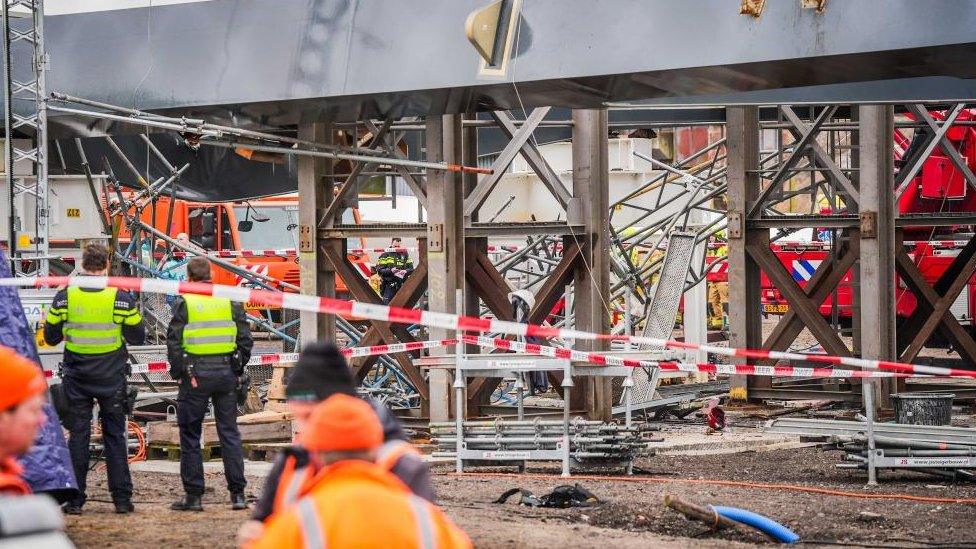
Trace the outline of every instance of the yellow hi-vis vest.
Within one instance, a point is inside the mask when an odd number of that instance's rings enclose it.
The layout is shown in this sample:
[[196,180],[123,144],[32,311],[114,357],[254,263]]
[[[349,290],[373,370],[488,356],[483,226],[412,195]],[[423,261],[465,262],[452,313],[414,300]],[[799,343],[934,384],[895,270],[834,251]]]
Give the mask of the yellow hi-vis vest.
[[188,294],[184,296],[186,305],[188,320],[183,330],[183,338],[182,345],[185,352],[191,355],[221,355],[233,353],[236,349],[237,326],[233,319],[232,307],[230,299]]
[[107,288],[97,291],[85,291],[78,287],[68,287],[67,292],[67,309],[65,314],[64,339],[66,349],[75,353],[89,355],[104,354],[117,350],[122,347],[121,325],[115,321],[115,305],[117,288]]

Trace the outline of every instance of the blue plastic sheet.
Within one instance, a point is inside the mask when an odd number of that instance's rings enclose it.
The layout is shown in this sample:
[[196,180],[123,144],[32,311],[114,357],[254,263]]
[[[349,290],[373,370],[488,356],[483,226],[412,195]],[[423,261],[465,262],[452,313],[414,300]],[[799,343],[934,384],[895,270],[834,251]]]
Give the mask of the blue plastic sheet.
[[[19,460],[25,469],[24,477],[35,493],[48,493],[62,503],[73,496],[78,491],[66,443],[57,414],[53,406],[49,402],[45,407],[47,421],[40,431],[32,449]],[[39,363],[39,359],[33,334],[28,325],[16,288],[8,287],[0,287],[0,315],[5,321],[0,323],[0,343]],[[3,250],[0,248],[0,278],[11,277],[10,264]]]

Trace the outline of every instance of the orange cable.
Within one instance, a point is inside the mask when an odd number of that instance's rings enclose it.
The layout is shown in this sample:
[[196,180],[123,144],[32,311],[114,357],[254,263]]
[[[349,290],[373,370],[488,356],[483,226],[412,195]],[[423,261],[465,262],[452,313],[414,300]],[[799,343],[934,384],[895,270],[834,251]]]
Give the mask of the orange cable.
[[[653,477],[631,477],[588,475],[572,475],[572,479],[581,480],[658,483],[662,484],[673,483],[698,484],[763,489],[793,491],[862,499],[895,500],[942,504],[955,504],[976,505],[976,498],[944,498],[895,493],[860,493],[798,485],[773,483],[751,482],[710,479],[696,479]],[[540,480],[566,480],[559,475],[539,474],[495,473],[485,473],[434,473],[441,476],[522,478]]]
[[132,421],[128,421],[128,427],[135,435],[139,443],[139,447],[136,453],[128,459],[129,463],[146,460],[147,454],[147,447],[144,433],[141,427],[136,423]]

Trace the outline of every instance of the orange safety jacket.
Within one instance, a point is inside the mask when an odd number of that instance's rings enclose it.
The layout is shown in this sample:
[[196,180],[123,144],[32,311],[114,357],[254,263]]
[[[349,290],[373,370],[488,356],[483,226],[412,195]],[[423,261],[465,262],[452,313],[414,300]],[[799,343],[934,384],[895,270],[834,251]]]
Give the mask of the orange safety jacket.
[[22,468],[13,458],[8,458],[0,460],[0,495],[5,496],[27,495],[31,494],[31,490],[25,481],[21,478]]
[[261,538],[248,549],[295,548],[321,549],[354,547],[359,548],[448,549],[473,547],[465,532],[457,528],[438,507],[411,492],[403,482],[375,464],[358,460],[346,460],[334,464],[321,471],[307,495],[299,499],[297,504],[272,516]]
[[[274,501],[273,511],[277,512],[293,504],[301,497],[306,494],[315,482],[317,470],[311,463],[303,467],[298,467],[296,456],[290,454],[287,458],[278,483]],[[384,443],[378,450],[376,464],[385,471],[392,471],[399,461],[407,456],[415,456],[420,459],[420,452],[409,442],[401,440],[391,440]]]

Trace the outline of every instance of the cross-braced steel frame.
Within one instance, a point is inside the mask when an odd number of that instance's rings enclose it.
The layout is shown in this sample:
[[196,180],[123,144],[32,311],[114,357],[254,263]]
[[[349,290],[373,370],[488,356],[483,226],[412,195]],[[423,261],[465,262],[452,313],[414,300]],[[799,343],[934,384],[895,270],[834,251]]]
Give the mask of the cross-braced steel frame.
[[[5,179],[10,215],[7,228],[9,249],[15,273],[21,272],[23,265],[22,260],[36,260],[35,267],[38,272],[46,274],[48,270],[48,230],[49,208],[47,150],[47,123],[45,77],[48,61],[44,47],[43,16],[44,12],[42,0],[3,0],[1,4],[4,47],[4,95],[5,99],[4,128]],[[35,214],[33,242],[26,249],[18,250],[18,233],[24,229],[24,221],[15,208],[15,197],[25,193],[34,196]],[[30,60],[28,72],[24,74],[14,74],[13,61],[15,56],[27,56]],[[33,183],[29,183],[27,178],[14,175],[21,162],[29,162]]]

